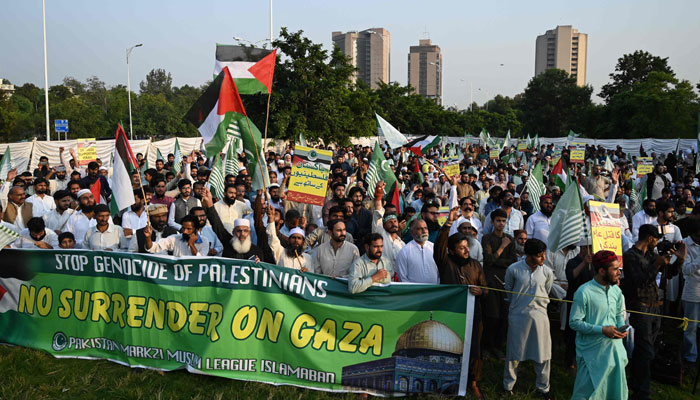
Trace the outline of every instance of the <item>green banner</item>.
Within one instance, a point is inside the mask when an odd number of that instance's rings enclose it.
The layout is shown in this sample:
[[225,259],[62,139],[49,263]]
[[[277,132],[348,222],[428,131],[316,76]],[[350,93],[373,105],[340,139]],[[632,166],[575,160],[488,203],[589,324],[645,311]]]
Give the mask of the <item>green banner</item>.
[[366,391],[372,393],[465,393],[469,351],[471,331],[467,326],[467,286],[397,284],[373,287],[361,294],[349,294],[346,281],[267,264],[211,257],[173,257],[113,252],[70,250],[55,251],[6,249],[2,251],[3,266],[0,270],[0,341],[43,350],[56,356],[107,359],[124,364],[167,370],[185,368],[191,372],[277,384],[288,384],[333,391]]

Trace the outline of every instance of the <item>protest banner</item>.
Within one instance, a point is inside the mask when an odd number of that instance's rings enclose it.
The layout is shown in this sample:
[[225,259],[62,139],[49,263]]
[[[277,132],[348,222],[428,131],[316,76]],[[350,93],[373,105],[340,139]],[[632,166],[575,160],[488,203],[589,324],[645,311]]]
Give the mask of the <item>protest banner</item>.
[[521,152],[523,152],[527,150],[527,141],[524,139],[520,139],[517,146],[517,150]]
[[291,175],[289,181],[289,189],[287,195],[287,200],[303,203],[323,206],[325,202],[328,181],[330,174],[330,167],[333,155],[332,151],[316,149],[297,145],[293,157]]
[[652,157],[637,157],[637,176],[640,177],[653,172],[653,161]]
[[443,206],[438,208],[438,223],[443,226],[445,222],[446,222],[450,212],[450,210],[449,206]]
[[552,156],[551,165],[556,165],[559,161],[561,158],[562,153],[562,149],[559,149],[555,147]]
[[78,153],[78,157],[79,165],[86,165],[93,161],[96,161],[97,157],[97,146],[95,137],[88,139],[77,139]]
[[591,223],[593,252],[597,252],[601,250],[606,250],[613,251],[617,256],[621,264],[622,262],[622,245],[621,238],[622,232],[619,219],[620,215],[619,205],[615,203],[608,203],[593,201],[589,201],[589,206],[591,219]]
[[489,155],[490,159],[498,159],[500,151],[497,149],[492,149],[489,151]]
[[448,177],[450,177],[461,174],[460,173],[460,168],[459,163],[452,163],[454,164],[449,164],[444,167],[443,169]]
[[584,164],[585,160],[585,151],[586,147],[585,143],[571,143],[569,147],[570,149],[570,163],[575,163]]
[[128,253],[78,250],[25,250],[7,249],[2,252],[6,262],[0,276],[0,341],[42,350],[58,357],[106,359],[123,364],[169,371],[184,368],[195,373],[276,384],[286,384],[331,391],[364,391],[372,393],[404,394],[432,392],[464,395],[466,390],[471,332],[467,309],[475,303],[466,286],[389,284],[352,295],[345,281],[264,263],[215,257],[174,257]]

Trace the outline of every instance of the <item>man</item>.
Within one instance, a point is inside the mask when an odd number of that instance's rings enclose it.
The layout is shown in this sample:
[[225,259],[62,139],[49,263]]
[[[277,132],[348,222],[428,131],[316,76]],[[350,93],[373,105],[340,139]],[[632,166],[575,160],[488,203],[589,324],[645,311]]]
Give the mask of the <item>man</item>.
[[381,235],[377,233],[369,233],[364,242],[365,254],[354,262],[350,268],[348,275],[348,289],[353,294],[364,292],[370,287],[377,283],[384,284],[390,283],[394,275],[394,264],[389,260],[382,256],[383,248],[383,240]]
[[621,340],[629,334],[623,327],[624,323],[624,301],[622,293],[618,285],[621,273],[621,266],[615,254],[611,251],[601,250],[594,255],[592,259],[596,274],[593,279],[579,288],[575,294],[570,317],[571,328],[576,331],[576,357],[578,369],[572,399],[626,399],[628,394],[625,367],[628,361],[626,351]]
[[161,239],[156,242],[152,241],[153,228],[149,225],[144,228],[145,244],[146,250],[150,253],[159,253],[164,251],[171,252],[174,257],[193,256],[205,256],[209,249],[209,244],[207,239],[197,234],[198,222],[196,218],[188,215],[181,220],[182,229],[182,233],[166,237]]
[[383,253],[386,258],[391,261],[392,265],[396,265],[396,259],[400,250],[405,247],[405,242],[401,239],[399,234],[401,226],[399,223],[398,218],[395,212],[386,212],[382,204],[384,195],[384,191],[386,184],[385,182],[379,182],[376,189],[374,201],[374,207],[372,227],[372,232],[380,234],[383,240]]
[[58,247],[58,235],[50,229],[47,229],[42,218],[34,217],[27,222],[27,227],[20,232],[20,236],[16,241],[12,243],[12,248],[39,249],[53,249]]
[[589,194],[597,197],[601,201],[607,197],[607,193],[610,187],[611,183],[610,179],[601,175],[602,169],[600,165],[595,165],[592,170],[592,176],[587,177],[584,182],[584,187]]
[[427,223],[422,219],[415,219],[410,226],[410,233],[413,238],[408,244],[399,251],[396,262],[396,269],[398,276],[400,282],[406,282],[432,284],[439,284],[439,273],[433,255],[433,243],[428,240],[429,233]]
[[362,238],[372,230],[372,212],[364,207],[363,203],[365,196],[363,189],[356,186],[350,189],[348,197],[353,201],[353,211],[347,224],[347,232],[353,235],[353,237],[357,239],[360,246]]
[[474,259],[481,265],[483,265],[483,249],[481,243],[477,238],[478,236],[477,231],[465,217],[460,216],[452,225],[449,231],[449,237],[456,233],[461,233],[466,236],[468,242],[470,258]]
[[[167,225],[168,210],[166,206],[161,204],[150,204],[148,207],[148,214],[151,228],[151,241],[156,242],[169,236],[178,234],[177,230]],[[128,251],[135,254],[136,252],[144,254],[149,253],[146,246],[145,227],[136,230],[130,242]],[[168,250],[163,250],[155,254],[168,254]]]
[[56,207],[48,213],[43,216],[44,221],[47,228],[53,231],[57,234],[59,234],[64,231],[67,222],[70,217],[75,211],[71,206],[72,204],[72,198],[70,192],[67,190],[59,190],[55,192],[53,196]]
[[[578,255],[579,247],[575,244],[573,244],[557,251],[547,250],[545,264],[554,274],[554,281],[550,295],[558,299],[564,299],[567,293],[568,283],[566,273],[566,268],[569,261]],[[560,302],[560,330],[564,331],[566,327],[566,322],[567,308]]]
[[329,220],[328,229],[330,233],[330,240],[320,245],[316,250],[314,258],[315,263],[314,268],[314,272],[335,278],[347,276],[350,266],[360,257],[358,248],[353,243],[346,241],[346,235],[345,222],[341,219]]
[[97,204],[94,208],[94,218],[96,222],[95,226],[89,228],[82,243],[83,248],[91,250],[104,250],[108,251],[123,250],[127,250],[129,245],[125,237],[123,227],[115,225],[110,222],[111,218],[109,206],[105,204]]
[[648,198],[653,200],[657,200],[662,197],[662,193],[663,189],[669,186],[669,182],[667,178],[664,173],[664,166],[661,164],[657,164],[655,167],[654,173],[648,176],[646,182],[647,188]]
[[503,382],[506,393],[511,394],[517,379],[517,372],[520,362],[527,360],[534,360],[534,368],[536,375],[536,388],[545,399],[551,399],[549,382],[551,366],[551,341],[549,319],[547,314],[548,296],[554,280],[554,276],[550,269],[543,266],[546,256],[546,245],[538,239],[528,239],[525,245],[525,259],[510,265],[506,271],[504,289],[510,292],[530,294],[526,295],[508,293],[509,305],[506,364],[504,370],[504,378]]
[[631,229],[634,242],[638,240],[638,235],[639,229],[642,225],[647,224],[652,224],[655,219],[659,216],[656,210],[656,201],[649,198],[643,201],[642,205],[643,209],[637,213],[632,217],[632,229]]
[[58,237],[58,241],[60,249],[74,249],[76,244],[75,238],[71,232],[62,232]]
[[[652,314],[661,314],[662,301],[659,297],[659,287],[657,283],[657,275],[661,273],[661,282],[677,274],[679,266],[683,264],[686,254],[685,242],[681,242],[676,250],[657,255],[654,251],[662,235],[656,226],[645,224],[640,227],[637,241],[634,246],[623,254],[623,263],[626,275],[622,281],[622,288],[625,298],[627,309]],[[655,356],[655,343],[661,328],[661,322],[660,317],[632,313],[630,317],[630,323],[635,330],[635,345],[631,361],[631,373],[630,386],[635,398],[644,399],[649,399],[651,374],[650,366]],[[674,264],[670,264],[671,255],[676,255],[677,259]]]
[[18,231],[20,231],[26,227],[26,223],[34,216],[33,208],[33,204],[25,201],[26,200],[25,189],[18,186],[13,186],[8,193],[8,201],[3,220],[16,226]]
[[[584,284],[593,279],[595,272],[592,266],[591,240],[590,236],[578,242],[579,250],[578,255],[568,261],[566,265],[567,293],[564,300],[573,301],[575,292]],[[564,363],[564,367],[573,371],[575,368],[575,332],[571,329],[568,316],[570,315],[571,303],[567,303],[567,310],[566,325],[564,333],[565,348]]]
[[33,174],[34,178],[44,178],[53,173],[52,169],[49,165],[49,161],[47,156],[41,156],[39,159],[38,167],[34,169]]
[[476,398],[484,398],[477,384],[482,378],[483,361],[481,355],[481,339],[483,331],[481,304],[480,300],[485,291],[476,286],[487,286],[486,278],[480,263],[470,256],[470,250],[468,237],[460,232],[448,236],[452,225],[459,218],[460,210],[455,207],[450,213],[446,222],[440,231],[434,247],[434,259],[439,268],[441,284],[474,285],[468,289],[476,298],[474,310],[470,357],[469,374],[468,380],[470,389]]
[[201,207],[201,201],[192,195],[191,181],[188,179],[181,179],[177,184],[180,193],[171,204],[168,219],[168,224],[177,230],[181,228],[180,222],[183,217],[189,214],[192,209],[196,207]]
[[234,221],[237,219],[243,218],[252,213],[253,210],[244,203],[237,200],[237,190],[234,184],[227,184],[224,189],[224,196],[218,202],[214,204],[214,207],[219,216],[224,227],[227,231],[232,232],[234,227]]
[[322,208],[322,215],[323,225],[327,224],[328,220],[328,215],[331,207],[340,204],[341,199],[345,198],[345,190],[346,186],[345,183],[337,182],[332,185],[332,195],[330,199],[327,199]]
[[122,223],[121,225],[124,231],[124,234],[127,239],[131,239],[134,232],[145,227],[148,223],[148,216],[146,209],[147,202],[140,188],[133,190],[133,194],[135,202],[127,211],[122,214]]
[[530,216],[527,221],[525,228],[528,238],[535,238],[547,243],[550,226],[550,220],[554,207],[552,197],[549,193],[544,195],[540,196],[539,202],[540,206],[540,211]]
[[477,230],[478,234],[477,240],[481,240],[483,227],[481,221],[478,217],[474,215],[475,200],[466,196],[465,198],[460,199],[460,205],[461,215],[464,219],[464,220],[469,222],[471,226]]
[[519,260],[525,256],[524,251],[524,245],[528,238],[527,232],[524,230],[517,230],[514,235],[515,241],[515,250],[516,256]]
[[[308,235],[306,236],[304,245],[308,248],[313,248],[329,241],[331,237],[329,226],[322,226],[315,229]],[[345,221],[346,219],[345,207],[341,205],[338,205],[331,208],[329,212],[329,224],[330,226],[330,221],[337,220],[341,220]],[[345,240],[351,243],[354,243],[353,235],[346,231],[346,236]]]
[[197,219],[198,225],[197,233],[201,236],[205,237],[209,242],[210,247],[207,256],[221,256],[223,251],[223,245],[211,226],[207,226],[207,217],[205,208],[196,206],[189,211],[189,214]]
[[270,185],[268,190],[270,197],[270,204],[275,208],[284,213],[284,200],[280,196],[280,184],[274,183]]
[[[308,254],[303,252],[305,233],[303,229],[299,227],[295,227],[289,231],[288,240],[288,244],[284,247],[280,241],[275,223],[268,223],[266,230],[268,237],[268,246],[274,257],[276,265],[299,270],[302,272],[314,272],[314,263],[312,257]],[[268,215],[268,221],[275,221],[275,209],[269,204],[267,213]],[[288,214],[294,210],[288,210]]]
[[172,197],[166,195],[166,185],[165,181],[162,177],[158,176],[152,179],[149,186],[153,187],[154,193],[151,200],[151,204],[164,204],[169,210],[171,205],[175,199]]
[[[688,257],[683,265],[682,270],[685,281],[682,294],[684,317],[693,320],[700,320],[700,220],[695,219],[691,219],[692,223],[688,227],[690,234],[684,240],[687,249]],[[698,354],[697,345],[697,322],[689,322],[687,328],[684,332],[684,360],[688,363],[696,363]]]
[[[504,232],[511,236],[515,233],[513,232],[524,228],[524,221],[523,214],[518,210],[513,207],[515,199],[513,194],[508,191],[502,191],[499,196],[501,207],[499,208],[506,212],[506,224]],[[492,219],[487,215],[484,226],[484,232],[487,233],[493,232],[494,228],[492,224]]]
[[[664,201],[658,201],[656,205],[657,219],[651,224],[658,227],[659,231],[663,236],[663,240],[672,243],[677,243],[682,241],[681,233],[679,228],[672,223],[675,221],[675,214],[673,206],[669,203]],[[664,292],[667,303],[664,308],[665,313],[675,314],[675,310],[677,309],[680,285],[680,273],[669,279],[665,284]],[[672,257],[671,262],[676,261]]]
[[33,217],[42,217],[47,214],[56,207],[53,197],[48,194],[48,181],[44,178],[36,178],[34,182],[34,194],[26,199],[26,202],[33,204]]
[[470,197],[474,197],[474,190],[471,184],[469,173],[466,169],[460,173],[460,180],[457,184],[457,194],[458,198]]
[[[484,258],[484,270],[489,288],[504,288],[505,273],[508,266],[516,262],[515,247],[513,237],[504,232],[507,216],[505,211],[501,209],[496,209],[490,215],[494,228],[493,232],[483,236],[482,243]],[[507,329],[507,304],[503,292],[497,291],[490,291],[483,301],[484,315],[484,334],[486,351],[498,358],[504,357],[501,349]]]
[[71,215],[66,223],[65,230],[72,233],[76,239],[76,245],[78,248],[82,248],[84,238],[89,229],[96,225],[95,214],[95,200],[92,193],[89,189],[81,189],[78,193],[79,210]]
[[474,200],[475,206],[480,215],[484,215],[483,210],[481,206],[482,202],[486,202],[489,196],[489,190],[491,186],[492,181],[487,179],[483,179],[481,189],[476,192],[474,196]]
[[88,164],[87,169],[87,175],[81,179],[81,187],[89,189],[99,180],[100,182],[100,194],[105,200],[109,200],[112,192],[109,185],[108,181],[105,176],[99,174],[100,165],[95,161],[93,161]]

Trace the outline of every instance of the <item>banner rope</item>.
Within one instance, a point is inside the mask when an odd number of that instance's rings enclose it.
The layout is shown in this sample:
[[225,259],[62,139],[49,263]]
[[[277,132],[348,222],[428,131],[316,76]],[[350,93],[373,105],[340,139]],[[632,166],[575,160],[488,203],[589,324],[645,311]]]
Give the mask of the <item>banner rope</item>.
[[[689,322],[700,323],[700,320],[690,319],[686,317],[678,317],[645,312],[630,310],[624,310],[624,312],[632,313],[642,315],[651,316],[670,319],[681,321],[681,325],[678,326],[683,329],[683,331],[687,330]],[[503,289],[491,288],[491,287],[475,285],[468,285],[468,287],[476,287],[485,290],[491,290],[499,292],[507,293],[511,294],[529,296],[535,298],[547,299],[551,301],[556,301],[568,303],[573,303],[572,300],[561,299],[527,293],[511,291]]]

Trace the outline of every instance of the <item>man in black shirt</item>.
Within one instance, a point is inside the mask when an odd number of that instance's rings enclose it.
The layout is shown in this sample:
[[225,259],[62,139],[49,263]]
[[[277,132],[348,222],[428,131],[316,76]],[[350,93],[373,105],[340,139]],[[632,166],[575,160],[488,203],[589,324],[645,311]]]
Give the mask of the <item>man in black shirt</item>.
[[[596,272],[592,265],[591,241],[590,236],[585,238],[579,243],[580,251],[578,255],[567,262],[565,270],[568,285],[565,299],[572,301],[575,293],[578,288],[592,279]],[[566,326],[564,336],[566,347],[564,359],[564,364],[566,368],[574,369],[575,364],[575,359],[576,355],[575,346],[575,341],[576,333],[569,325],[569,318],[571,307],[571,303],[566,303],[567,307],[567,311]]]
[[[657,283],[657,275],[661,273],[661,289],[664,289],[666,280],[676,275],[686,256],[686,250],[685,243],[680,242],[677,249],[663,254],[658,254],[654,251],[662,235],[657,227],[649,224],[640,226],[638,240],[623,256],[624,276],[621,286],[625,297],[626,306],[628,310],[654,314],[660,314],[663,303],[659,296],[659,287]],[[644,399],[649,399],[650,393],[650,365],[655,356],[654,345],[657,337],[660,332],[661,322],[660,317],[656,317],[632,313],[630,317],[630,324],[635,328],[635,346],[632,358],[630,362],[631,367],[630,388],[633,393],[633,398]],[[676,261],[670,265],[671,256],[676,256]]]

